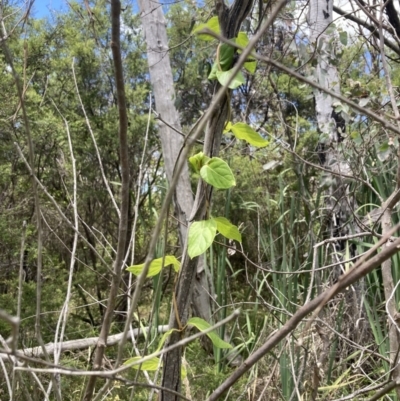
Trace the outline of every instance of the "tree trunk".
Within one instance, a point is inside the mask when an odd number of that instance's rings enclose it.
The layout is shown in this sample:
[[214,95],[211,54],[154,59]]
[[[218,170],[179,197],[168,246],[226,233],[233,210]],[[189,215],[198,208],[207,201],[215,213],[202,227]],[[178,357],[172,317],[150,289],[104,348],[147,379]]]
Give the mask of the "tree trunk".
[[[332,240],[339,238],[330,244],[331,263],[342,262],[349,253],[355,256],[355,249],[342,238],[359,231],[358,226],[354,225],[353,215],[356,208],[356,200],[349,190],[349,181],[340,175],[352,176],[352,172],[350,166],[341,152],[342,144],[346,140],[345,135],[346,127],[345,120],[340,112],[336,113],[334,100],[331,96],[320,90],[314,90],[316,114],[319,134],[318,152],[321,165],[333,173],[324,172],[322,178],[322,184],[325,189],[326,221],[328,229],[326,236]],[[310,41],[315,45],[316,69],[314,75],[319,84],[329,90],[340,93],[340,77],[335,64],[336,53],[339,49],[338,39],[332,25],[333,0],[310,0],[309,7],[308,22],[310,29]],[[347,316],[352,316],[351,321],[347,322],[347,334],[353,340],[358,342],[364,330],[354,330],[356,322],[359,318],[362,311],[360,303],[363,280],[351,287],[347,293],[350,311]],[[321,377],[320,366],[325,366],[328,353],[322,349],[315,366],[314,385],[315,390],[319,387]],[[333,272],[333,279],[338,279],[338,276],[344,272],[343,265],[339,264]],[[321,340],[329,341],[328,337],[321,335]],[[321,327],[319,332],[324,333]],[[346,248],[350,251],[345,253]]]
[[[162,8],[158,1],[140,0],[139,2],[141,17],[147,48],[147,55],[150,73],[150,78],[154,94],[156,109],[160,116],[169,125],[159,122],[159,131],[167,179],[170,183],[172,178],[175,164],[184,143],[183,137],[174,130],[182,131],[178,112],[174,104],[175,92],[169,55],[169,51],[165,20]],[[179,222],[179,234],[181,246],[183,251],[187,233],[188,219],[193,207],[193,196],[188,169],[186,165],[181,174],[174,196],[174,202],[175,214]],[[196,295],[193,299],[193,304],[196,316],[210,322],[212,306],[209,294],[212,293],[204,263],[203,257],[201,257],[197,269],[195,280]]]
[[[318,152],[321,164],[327,169],[331,170],[332,174],[324,173],[322,184],[326,187],[327,194],[326,199],[329,227],[329,237],[334,239],[358,232],[358,228],[355,224],[351,224],[353,212],[357,206],[355,199],[349,192],[349,181],[340,175],[352,176],[352,172],[350,166],[341,153],[342,144],[345,140],[346,123],[340,112],[335,112],[334,99],[322,91],[316,89],[314,93],[317,120],[320,137],[318,147]],[[332,91],[340,93],[340,79],[335,63],[335,53],[338,49],[336,34],[331,27],[332,19],[333,0],[310,0],[308,22],[311,30],[310,39],[315,45],[317,62],[315,76],[319,84]],[[338,240],[333,253],[344,250],[345,242]]]
[[[161,142],[167,180],[171,181],[176,160],[183,145],[183,137],[172,128],[182,132],[178,113],[174,105],[175,93],[172,72],[170,62],[166,26],[162,8],[158,0],[139,0],[141,19],[147,47],[147,56],[150,73],[150,78],[154,95],[156,110],[162,120],[167,122],[171,127],[159,121],[159,136]],[[183,170],[174,195],[174,204],[176,216],[179,222],[179,233],[182,243],[186,236],[186,230],[188,218],[191,212],[193,204],[193,198],[189,176],[188,166],[185,166]]]

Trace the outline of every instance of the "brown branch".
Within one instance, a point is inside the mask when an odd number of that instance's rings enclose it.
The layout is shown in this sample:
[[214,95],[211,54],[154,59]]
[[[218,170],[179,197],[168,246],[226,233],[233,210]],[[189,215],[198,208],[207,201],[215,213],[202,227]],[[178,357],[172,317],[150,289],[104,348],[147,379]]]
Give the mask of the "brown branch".
[[[111,17],[112,23],[111,46],[113,57],[116,86],[119,117],[119,149],[121,172],[121,202],[120,217],[118,233],[118,243],[112,278],[111,286],[108,298],[108,302],[94,358],[93,369],[99,370],[101,367],[114,312],[115,305],[119,289],[122,269],[126,246],[128,230],[129,190],[129,165],[128,142],[127,134],[128,126],[122,59],[120,47],[120,24],[121,4],[119,0],[111,0]],[[94,389],[96,381],[96,377],[92,376],[88,381],[83,400],[88,401],[92,399]]]
[[393,380],[388,383],[379,391],[372,397],[369,399],[367,400],[370,401],[376,401],[380,399],[391,391],[399,386],[399,384],[395,381]]
[[[376,26],[371,25],[359,18],[352,14],[345,11],[338,7],[334,6],[333,7],[333,11],[347,19],[354,22],[370,31],[372,35],[379,39],[379,32]],[[400,48],[396,45],[386,38],[384,38],[384,44],[400,56]]]

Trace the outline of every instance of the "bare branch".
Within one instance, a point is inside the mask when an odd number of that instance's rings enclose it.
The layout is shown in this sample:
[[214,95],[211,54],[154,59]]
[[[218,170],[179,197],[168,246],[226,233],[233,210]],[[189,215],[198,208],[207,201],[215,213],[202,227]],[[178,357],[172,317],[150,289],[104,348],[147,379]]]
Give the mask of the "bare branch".
[[[93,365],[93,369],[100,369],[103,362],[103,358],[112,321],[121,278],[122,269],[126,248],[128,229],[129,193],[129,161],[127,132],[128,128],[128,122],[125,93],[125,89],[121,51],[120,34],[120,25],[121,3],[119,0],[111,0],[111,17],[112,23],[111,46],[113,57],[115,77],[117,92],[119,119],[119,148],[121,175],[121,203],[117,252],[114,264],[114,268],[107,306],[94,358]],[[94,389],[97,377],[93,376],[88,381],[84,396],[84,400],[88,401],[92,399]]]
[[[84,349],[95,346],[99,339],[99,337],[90,337],[82,339],[66,341],[60,342],[57,346],[61,352],[73,351],[75,350]],[[39,358],[43,356],[43,349],[40,347],[34,347],[32,348],[28,348],[21,350],[15,350],[11,353],[16,356],[27,356]],[[122,337],[123,333],[108,336],[107,345],[112,346],[119,343]],[[128,338],[130,338],[132,333],[135,337],[150,333],[151,328],[149,327],[144,329],[134,329],[128,334]],[[56,348],[56,344],[53,343],[49,343],[45,345],[47,353],[52,354]],[[168,329],[168,325],[162,325],[157,328],[157,333],[165,333]],[[4,360],[8,360],[9,353],[4,353],[0,352],[0,359]]]
[[[23,154],[21,149],[17,143],[14,143],[18,153],[28,170],[39,187],[52,203],[60,216],[68,225],[71,228],[76,232],[75,228],[74,224],[68,219],[61,209],[59,205],[54,198],[48,191],[38,178]],[[102,256],[94,246],[79,232],[77,233],[84,242],[89,247],[94,251],[101,262],[108,268],[108,264]]]
[[91,125],[81,98],[76,77],[74,65],[75,63],[75,58],[72,63],[72,70],[77,96],[80,103],[83,114],[84,114],[86,123],[94,145],[100,169],[104,184],[109,194],[114,207],[116,210],[119,217],[120,217],[120,211],[117,204],[114,196],[112,192],[107,179],[105,175],[103,164],[101,159],[100,152],[98,148],[96,139],[93,132]]

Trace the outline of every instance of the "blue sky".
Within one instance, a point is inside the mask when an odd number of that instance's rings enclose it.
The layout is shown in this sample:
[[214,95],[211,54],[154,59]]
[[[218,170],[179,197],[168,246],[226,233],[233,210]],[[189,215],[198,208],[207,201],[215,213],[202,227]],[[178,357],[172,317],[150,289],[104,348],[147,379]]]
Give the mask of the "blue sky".
[[[33,16],[36,18],[44,18],[52,15],[53,12],[66,12],[69,6],[66,0],[35,0],[33,8]],[[163,4],[167,5],[175,3],[180,0],[158,0]],[[137,7],[138,7],[136,2],[131,0],[127,0],[130,2],[128,3],[133,3],[133,8],[134,12],[137,11]],[[202,5],[204,0],[197,0],[197,4]],[[81,3],[81,0],[76,0],[80,3]]]
[[33,13],[34,17],[39,18],[41,18],[49,16],[54,12],[61,11],[66,11],[68,6],[65,0],[35,0],[33,7]]

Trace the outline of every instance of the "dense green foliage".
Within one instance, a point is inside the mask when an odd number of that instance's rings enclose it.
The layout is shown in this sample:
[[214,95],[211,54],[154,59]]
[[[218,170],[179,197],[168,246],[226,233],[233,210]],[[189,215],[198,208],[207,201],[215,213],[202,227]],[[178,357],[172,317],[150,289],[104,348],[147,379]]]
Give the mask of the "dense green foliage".
[[[230,374],[236,365],[229,356],[247,357],[305,303],[339,278],[340,268],[313,269],[330,265],[333,244],[314,247],[328,237],[323,191],[329,184],[329,176],[320,170],[316,148],[318,141],[312,89],[273,67],[258,61],[254,74],[243,68],[243,84],[235,86],[230,99],[231,117],[223,138],[220,158],[205,160],[196,144],[191,157],[193,189],[200,178],[217,188],[209,211],[210,219],[197,223],[189,236],[189,253],[192,257],[205,253],[215,292],[216,320],[221,320],[240,306],[240,319],[218,330],[218,335],[233,344],[233,352],[214,345],[213,359],[196,341],[186,347],[184,388],[192,400],[202,400]],[[41,184],[38,191],[43,222],[42,313],[42,334],[45,343],[53,342],[65,298],[74,233],[73,177],[72,156],[76,162],[79,226],[79,238],[65,341],[98,336],[101,327],[117,242],[119,218],[110,191],[118,204],[121,175],[118,150],[118,117],[112,59],[109,48],[110,36],[109,5],[105,0],[92,3],[90,16],[81,3],[71,2],[68,11],[49,20],[30,19],[18,25],[6,43],[23,84],[25,105],[34,147],[34,171]],[[384,296],[380,271],[374,271],[357,287],[353,287],[330,302],[311,331],[306,333],[299,329],[240,380],[227,399],[276,399],[296,399],[296,386],[305,399],[328,400],[346,396],[363,387],[389,377],[388,344]],[[17,300],[21,293],[21,329],[18,348],[38,346],[35,329],[38,240],[32,178],[17,149],[28,158],[28,140],[22,111],[11,69],[4,54],[0,53],[0,91],[3,100],[0,109],[0,307],[14,316],[17,312]],[[127,264],[132,272],[139,273],[167,186],[157,132],[158,120],[149,114],[151,95],[145,49],[138,16],[129,5],[123,11],[124,34],[122,40],[129,119],[130,192],[129,239],[136,219],[134,250],[129,249]],[[167,14],[171,60],[177,92],[175,101],[185,134],[209,106],[214,84],[208,79],[216,58],[216,44],[190,35],[194,25],[209,20],[209,6],[197,7],[187,1],[170,6]],[[354,218],[362,231],[369,227],[359,221],[391,194],[395,185],[398,141],[376,123],[339,103],[338,110],[346,121],[346,139],[340,146],[357,179],[347,183],[359,206]],[[172,211],[167,225],[160,235],[151,277],[147,279],[133,327],[168,324],[177,267],[181,252]],[[380,70],[373,62],[377,52],[361,39],[346,45],[337,61],[344,95],[380,113],[391,114]],[[300,36],[288,29],[283,44],[276,39],[284,21],[280,18],[257,46],[256,53],[269,55],[292,68],[300,68],[306,57]],[[124,273],[111,334],[121,333],[133,277],[128,271]],[[92,351],[86,349],[62,354],[60,363],[71,368],[88,369]],[[65,400],[78,400],[82,395],[85,378],[64,376],[61,380]],[[349,257],[352,243],[361,255],[376,241],[367,236],[345,242],[342,251]],[[148,354],[156,351],[160,338],[153,329],[146,340],[139,339],[138,348]],[[130,385],[117,382],[109,399],[130,399]],[[34,400],[43,397],[31,377],[25,380]],[[255,33],[257,11],[244,27],[249,38]],[[131,369],[125,375],[128,380],[145,381],[144,373]],[[394,282],[399,282],[400,258],[393,257]],[[6,339],[11,333],[11,327],[0,319],[0,334]],[[392,62],[393,85],[397,87],[400,75],[397,62]],[[149,390],[137,387],[134,400],[148,399]],[[136,357],[134,347],[126,346],[124,359]],[[116,360],[116,350],[109,346],[106,358]],[[325,367],[318,366],[319,354],[325,352]],[[11,18],[5,21],[8,31],[18,21]],[[39,373],[40,380],[47,385],[51,379]],[[306,75],[312,71],[312,62],[302,70]],[[351,293],[361,291],[364,296],[361,301]],[[22,289],[18,283],[21,266],[23,275]],[[341,270],[349,269],[352,262],[345,262]],[[288,5],[286,12],[294,12],[295,5]],[[316,374],[319,378],[317,390],[313,387]],[[138,191],[140,173],[145,178]],[[21,252],[21,240],[25,234],[25,247]],[[169,258],[161,271],[163,256]],[[2,380],[0,394],[7,392]],[[400,221],[396,210],[392,221]],[[71,156],[69,136],[74,150]]]

